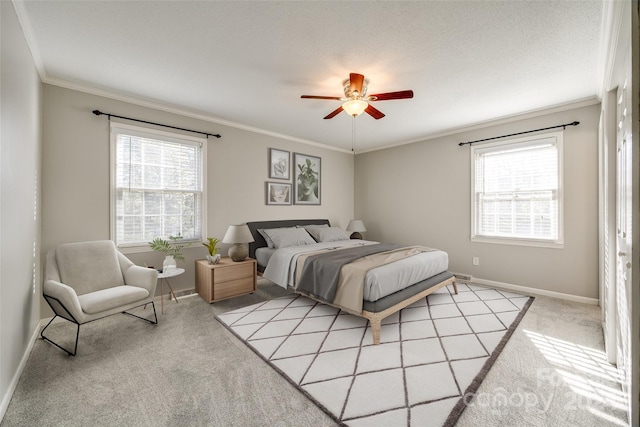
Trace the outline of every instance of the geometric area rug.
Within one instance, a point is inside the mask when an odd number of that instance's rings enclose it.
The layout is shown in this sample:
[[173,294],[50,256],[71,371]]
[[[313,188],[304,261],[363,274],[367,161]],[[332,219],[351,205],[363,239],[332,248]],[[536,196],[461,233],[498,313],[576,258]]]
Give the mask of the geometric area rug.
[[483,379],[533,301],[533,297],[472,285],[458,284],[459,293],[455,295],[450,285],[382,320],[380,345],[374,345],[367,320],[299,295],[292,295],[255,304],[216,316],[220,322],[339,424],[350,426],[453,426],[473,397]]

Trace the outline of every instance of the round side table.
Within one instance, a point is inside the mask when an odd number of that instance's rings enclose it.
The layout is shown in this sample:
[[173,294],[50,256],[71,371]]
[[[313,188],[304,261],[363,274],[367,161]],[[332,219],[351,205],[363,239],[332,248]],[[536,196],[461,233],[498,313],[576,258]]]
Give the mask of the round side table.
[[177,276],[183,274],[186,270],[183,268],[178,268],[165,272],[159,273],[158,276],[161,286],[161,311],[163,315],[164,288],[165,282],[169,289],[169,300],[172,296],[175,300],[177,304],[178,302],[177,298],[173,290],[170,285],[169,278]]

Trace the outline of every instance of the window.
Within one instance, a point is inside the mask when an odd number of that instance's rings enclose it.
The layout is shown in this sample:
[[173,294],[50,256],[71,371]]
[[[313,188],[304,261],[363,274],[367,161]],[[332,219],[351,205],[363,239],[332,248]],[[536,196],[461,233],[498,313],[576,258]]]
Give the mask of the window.
[[204,234],[203,226],[204,220],[205,194],[203,190],[204,180],[205,139],[135,127],[112,122],[111,134],[112,208],[112,223],[111,230],[112,238],[119,247],[145,246],[156,237],[182,236],[185,241],[193,240],[202,241]]
[[471,147],[472,165],[472,241],[542,246],[561,247],[563,242],[562,223],[562,132]]

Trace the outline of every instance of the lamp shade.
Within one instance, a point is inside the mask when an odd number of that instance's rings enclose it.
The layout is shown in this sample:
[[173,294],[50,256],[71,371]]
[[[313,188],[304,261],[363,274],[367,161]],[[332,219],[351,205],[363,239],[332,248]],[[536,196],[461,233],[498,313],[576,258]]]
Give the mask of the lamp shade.
[[367,231],[365,226],[362,220],[356,219],[354,219],[349,222],[347,229],[346,227],[346,231],[355,232],[363,232]]
[[254,241],[253,237],[247,225],[245,223],[240,225],[233,225],[229,226],[227,231],[222,241],[224,243],[248,243]]
[[350,100],[344,103],[343,103],[342,107],[349,115],[354,116],[358,116],[363,113],[368,106],[367,102],[363,100],[359,100]]
[[230,243],[233,245],[228,249],[229,257],[235,262],[239,262],[244,261],[248,255],[247,247],[243,244],[255,241],[247,225],[243,224],[241,225],[230,225],[223,239],[223,243]]

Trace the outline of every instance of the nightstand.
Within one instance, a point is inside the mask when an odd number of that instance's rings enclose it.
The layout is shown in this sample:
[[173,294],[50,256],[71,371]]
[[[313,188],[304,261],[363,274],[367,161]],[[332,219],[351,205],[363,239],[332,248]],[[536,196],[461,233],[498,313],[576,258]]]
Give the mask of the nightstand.
[[256,290],[256,284],[257,280],[256,275],[257,263],[255,259],[249,258],[243,261],[237,262],[232,261],[230,257],[223,257],[218,264],[209,264],[207,260],[199,260],[195,261],[195,269],[196,292],[206,301],[210,303],[229,298],[251,293]]

